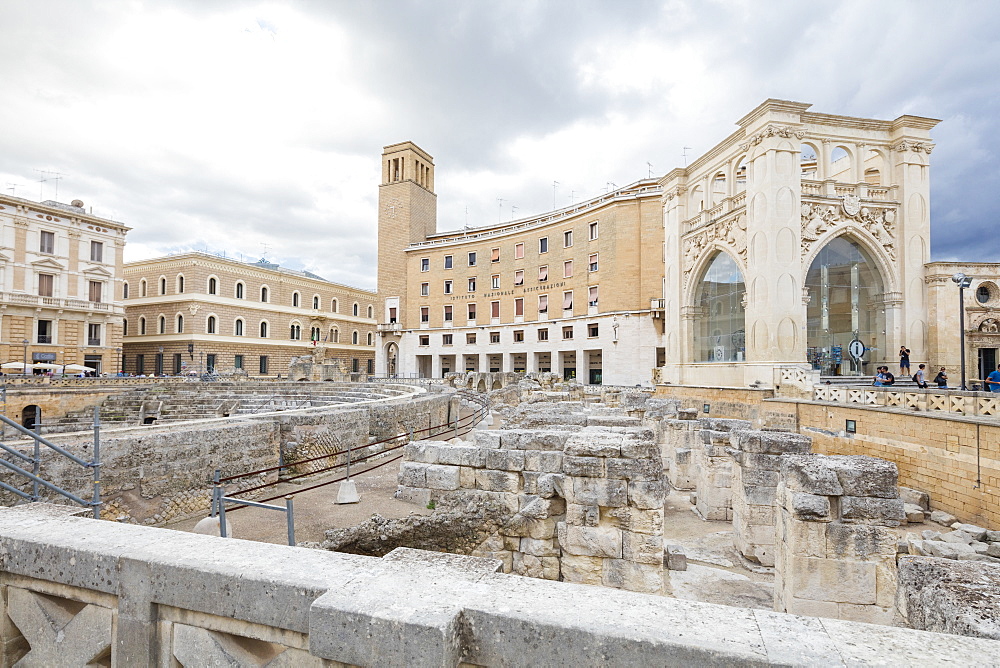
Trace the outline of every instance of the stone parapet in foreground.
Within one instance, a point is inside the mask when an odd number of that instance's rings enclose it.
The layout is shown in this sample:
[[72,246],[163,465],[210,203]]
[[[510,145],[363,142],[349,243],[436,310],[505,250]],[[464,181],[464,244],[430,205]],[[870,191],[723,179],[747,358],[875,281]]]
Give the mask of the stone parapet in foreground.
[[498,573],[499,561],[400,549],[382,559],[191,534],[68,516],[66,508],[34,504],[0,511],[0,562],[3,611],[11,620],[1,627],[2,664],[73,665],[108,663],[115,666],[234,665],[330,666],[332,661],[364,666],[453,666],[462,661],[479,665],[818,665],[983,664],[1000,655],[997,641],[698,603],[605,588],[548,581]]

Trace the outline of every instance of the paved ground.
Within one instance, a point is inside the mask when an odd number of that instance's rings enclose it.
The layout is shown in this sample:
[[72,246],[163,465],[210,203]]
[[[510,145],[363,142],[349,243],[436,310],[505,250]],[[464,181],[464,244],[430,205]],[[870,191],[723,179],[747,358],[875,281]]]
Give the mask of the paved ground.
[[[326,529],[350,526],[363,522],[376,513],[389,518],[403,517],[411,513],[429,514],[430,510],[393,499],[400,462],[395,461],[368,472],[355,473],[352,469],[352,476],[361,497],[361,503],[342,505],[335,504],[340,482],[295,495],[294,504],[296,541],[323,541]],[[248,507],[227,514],[227,522],[233,524],[232,535],[243,539],[282,544],[287,544],[285,514],[280,512]],[[291,483],[280,484],[269,496],[313,485],[339,477],[342,473],[332,476],[311,478],[301,484]],[[166,527],[189,532],[203,516],[184,520]],[[268,502],[284,506],[282,500]]]

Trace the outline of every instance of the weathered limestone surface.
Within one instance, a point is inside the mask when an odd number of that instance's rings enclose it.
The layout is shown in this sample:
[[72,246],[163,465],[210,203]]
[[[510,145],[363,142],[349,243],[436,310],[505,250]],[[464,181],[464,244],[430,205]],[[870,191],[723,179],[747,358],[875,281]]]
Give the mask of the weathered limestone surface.
[[[0,629],[3,665],[80,665],[87,664],[171,666],[179,664],[324,665],[328,662],[363,665],[453,666],[461,662],[478,665],[820,665],[979,665],[999,655],[999,641],[734,608],[502,574],[497,561],[413,550],[396,550],[383,559],[207,536],[66,516],[64,507],[51,512],[36,505],[0,510],[0,541],[3,611],[14,615]],[[59,611],[50,617],[31,612],[36,610]]]
[[1000,564],[986,564],[968,561],[956,561],[929,557],[903,556],[898,559],[899,581],[896,603],[900,615],[912,628],[1000,640]]
[[731,450],[734,460],[732,491],[732,513],[735,546],[743,556],[750,560],[770,567],[775,565],[775,550],[776,493],[779,476],[780,456],[784,454],[802,454],[810,452],[811,438],[794,433],[759,431],[733,431],[730,438]]
[[775,610],[793,613],[886,624],[891,621],[896,590],[897,537],[886,527],[898,525],[903,516],[903,501],[897,498],[897,471],[894,463],[864,456],[785,455],[780,460],[780,476],[776,494],[778,507],[775,576]]
[[733,460],[729,450],[731,433],[750,429],[750,422],[742,420],[711,418],[700,418],[698,421],[701,426],[701,445],[695,449],[695,463],[697,500],[696,509],[703,518],[709,520],[732,520],[732,492]]

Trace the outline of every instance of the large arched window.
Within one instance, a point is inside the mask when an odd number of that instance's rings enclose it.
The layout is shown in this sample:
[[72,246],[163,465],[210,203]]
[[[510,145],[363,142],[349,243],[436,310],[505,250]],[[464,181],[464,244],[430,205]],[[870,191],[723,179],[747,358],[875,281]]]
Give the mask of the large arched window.
[[352,315],[354,316],[358,316],[359,314],[359,306],[358,302],[353,304]]
[[261,294],[260,301],[263,302],[268,302],[268,289],[266,286],[262,287],[261,286],[260,296]]
[[292,303],[293,307],[299,307],[300,305],[300,293],[296,291],[297,292],[293,292],[292,299]]
[[159,317],[158,334],[165,334],[166,324],[165,316],[160,315]]
[[240,299],[244,299],[244,289],[245,291],[244,283],[241,281],[235,284],[235,298]]
[[268,323],[265,321],[261,321],[259,328],[259,332],[260,338],[268,338]]
[[183,315],[178,314],[176,318],[176,333],[183,333],[184,329],[184,319]]
[[218,280],[214,277],[210,277],[208,280],[207,290],[209,295],[216,295],[218,292]]
[[356,330],[352,332],[352,344],[354,345],[358,345],[359,341],[359,334]]
[[217,320],[215,316],[209,316],[207,320],[207,325],[206,329],[208,334],[215,334],[217,326]]
[[[884,288],[881,275],[870,255],[860,244],[848,237],[841,236],[833,239],[821,249],[812,263],[806,277],[809,300],[807,308],[807,355],[814,368],[819,369],[823,375],[867,375],[875,372],[867,362],[887,358],[885,347],[885,321],[884,306],[879,300]],[[866,347],[860,365],[850,356],[850,345],[856,338]]]
[[700,281],[696,301],[699,311],[694,330],[695,362],[739,362],[745,359],[745,313],[743,302],[745,288],[743,275],[733,259],[727,253],[719,252],[710,262]]
[[237,319],[234,324],[234,336],[244,336],[244,321],[241,319]]
[[146,335],[146,317],[140,317],[139,324],[139,335]]
[[301,325],[297,323],[292,323],[290,326],[290,340],[301,340]]

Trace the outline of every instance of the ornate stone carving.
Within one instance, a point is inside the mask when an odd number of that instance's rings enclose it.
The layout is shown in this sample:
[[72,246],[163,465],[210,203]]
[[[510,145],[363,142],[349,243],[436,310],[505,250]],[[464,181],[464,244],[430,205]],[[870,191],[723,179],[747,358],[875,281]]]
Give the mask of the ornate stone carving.
[[1000,333],[1000,322],[994,318],[986,318],[980,325],[978,329],[981,332],[995,334]]
[[789,138],[796,138],[800,140],[805,137],[805,132],[801,130],[797,130],[788,126],[772,125],[768,125],[765,129],[749,137],[748,140],[740,145],[742,151],[747,151],[750,147],[755,146],[765,139],[772,137]]
[[898,152],[904,152],[909,151],[931,153],[934,147],[934,144],[923,142],[918,142],[907,140],[902,140],[891,147],[892,150]]
[[746,222],[745,214],[740,214],[701,229],[684,240],[683,245],[684,254],[683,259],[683,268],[684,284],[687,285],[691,272],[706,249],[713,246],[722,246],[729,249],[745,262],[747,258],[747,245]]
[[854,203],[849,205],[846,196],[841,208],[834,205],[803,203],[801,217],[802,232],[801,237],[801,254],[804,258],[810,251],[816,242],[830,230],[849,222],[854,222],[869,233],[885,250],[890,259],[896,260],[895,208],[876,208],[869,206],[857,206],[855,214],[849,212],[855,209]]

